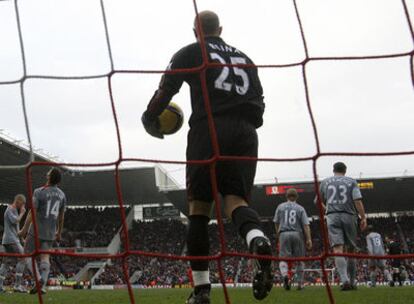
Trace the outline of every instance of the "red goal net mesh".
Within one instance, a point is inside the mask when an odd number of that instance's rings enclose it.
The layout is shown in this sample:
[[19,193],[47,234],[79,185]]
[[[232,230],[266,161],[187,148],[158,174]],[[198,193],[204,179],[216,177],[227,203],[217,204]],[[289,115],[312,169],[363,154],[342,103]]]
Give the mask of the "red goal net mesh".
[[[32,168],[39,166],[61,166],[94,167],[115,166],[115,185],[121,214],[124,249],[120,254],[86,254],[61,251],[48,251],[40,250],[35,211],[31,208],[31,214],[34,220],[34,231],[36,238],[36,248],[33,253],[24,255],[5,253],[0,253],[0,256],[20,256],[31,257],[33,265],[37,256],[43,253],[91,259],[110,259],[121,260],[124,278],[128,288],[130,303],[137,303],[141,301],[135,298],[129,278],[128,263],[128,257],[134,256],[149,257],[179,261],[200,260],[211,260],[217,263],[219,276],[223,289],[225,303],[232,303],[227,290],[222,264],[223,259],[230,257],[256,258],[255,255],[229,251],[226,246],[221,210],[219,206],[215,209],[219,229],[220,251],[217,255],[200,257],[184,256],[157,253],[131,249],[126,221],[126,216],[120,184],[119,168],[122,161],[136,161],[181,164],[186,164],[190,162],[178,161],[168,161],[138,158],[124,158],[116,106],[117,101],[113,98],[112,87],[112,79],[115,74],[129,73],[131,74],[198,73],[200,77],[211,138],[215,153],[212,158],[206,161],[191,161],[191,163],[209,166],[210,170],[215,201],[220,204],[215,175],[215,164],[219,161],[233,160],[246,161],[289,162],[312,161],[314,187],[317,194],[320,219],[324,217],[321,207],[321,202],[318,184],[317,162],[319,158],[327,156],[357,156],[361,157],[414,155],[414,151],[399,151],[383,153],[333,152],[325,152],[321,150],[318,131],[312,109],[312,103],[308,88],[307,64],[312,61],[342,61],[373,60],[391,58],[406,57],[410,58],[410,66],[406,66],[410,71],[412,83],[414,87],[413,61],[414,49],[407,52],[370,56],[318,57],[309,56],[305,29],[302,24],[301,13],[296,1],[292,0],[305,52],[305,58],[299,62],[276,65],[254,65],[210,63],[207,58],[203,38],[200,42],[203,53],[203,64],[197,68],[163,71],[165,70],[119,70],[115,69],[105,10],[104,0],[100,0],[100,5],[106,41],[111,67],[110,72],[104,74],[75,77],[39,75],[31,75],[27,73],[24,40],[19,12],[19,0],[14,0],[14,8],[17,20],[18,33],[23,66],[23,75],[20,79],[12,81],[1,81],[0,85],[19,84],[26,130],[30,148],[31,156],[30,162],[24,166],[26,170],[26,180],[28,193],[32,193]],[[316,149],[316,153],[307,157],[295,158],[266,158],[232,157],[220,155],[219,151],[206,82],[206,69],[217,66],[256,67],[260,69],[276,69],[296,66],[301,67],[302,76],[305,92],[307,111],[311,121]],[[96,163],[92,164],[76,163],[56,163],[35,161],[30,136],[30,132],[25,101],[25,80],[33,79],[79,80],[106,78],[117,136],[117,143],[119,156],[116,161],[109,163]],[[335,256],[345,256],[360,259],[382,259],[386,258],[399,259],[414,258],[414,254],[406,254],[378,257],[365,254],[334,254],[330,252],[329,247],[326,227],[324,221],[319,221],[323,240],[323,252],[317,256],[298,258],[290,258],[289,261],[319,261],[322,268],[323,279],[330,303],[335,303],[325,267],[326,259]],[[401,0],[403,10],[413,41],[414,33],[406,1]],[[192,1],[196,17],[198,13],[197,0]],[[43,303],[43,299],[39,289],[38,297],[39,303]],[[276,261],[281,260],[273,255],[266,258]],[[35,282],[39,288],[39,282],[37,277]],[[11,168],[20,166],[5,166]],[[31,196],[28,203],[31,204]]]

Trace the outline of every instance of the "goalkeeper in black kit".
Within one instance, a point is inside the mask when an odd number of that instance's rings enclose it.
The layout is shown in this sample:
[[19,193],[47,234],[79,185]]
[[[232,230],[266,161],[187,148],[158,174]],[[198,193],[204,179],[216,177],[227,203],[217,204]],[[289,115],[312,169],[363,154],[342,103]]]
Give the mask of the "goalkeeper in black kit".
[[[202,32],[206,48],[206,52],[209,62],[225,64],[233,64],[238,66],[216,66],[206,69],[206,83],[221,155],[232,156],[258,157],[258,139],[256,129],[262,125],[264,109],[263,92],[256,66],[239,66],[245,64],[253,64],[250,58],[236,48],[225,43],[221,36],[222,29],[217,15],[209,10],[198,13],[201,29],[196,19],[194,26],[194,32],[199,43]],[[256,161],[220,161],[216,163],[217,183],[218,189],[223,198],[226,216],[230,218],[247,245],[251,253],[259,255],[271,255],[271,246],[269,240],[263,233],[258,213],[249,206],[250,193],[252,188],[256,171]],[[189,121],[190,127],[187,146],[187,160],[209,160],[213,155],[213,151],[204,102],[200,72],[164,74],[159,86],[142,117],[143,124],[147,132],[153,136],[163,138],[159,128],[159,116],[185,81],[190,86],[191,92],[192,114]],[[209,165],[187,164],[187,188],[189,207],[189,225],[187,237],[188,256],[209,256],[209,244],[208,225],[214,200]],[[210,304],[210,285],[209,262],[205,260],[191,261],[192,274],[195,288],[186,303],[191,304]],[[256,299],[264,299],[269,293],[272,287],[271,260],[263,258],[255,261],[253,285],[253,294]],[[174,55],[168,68],[172,70],[195,68],[203,65],[203,57],[200,44],[195,42],[183,48]]]

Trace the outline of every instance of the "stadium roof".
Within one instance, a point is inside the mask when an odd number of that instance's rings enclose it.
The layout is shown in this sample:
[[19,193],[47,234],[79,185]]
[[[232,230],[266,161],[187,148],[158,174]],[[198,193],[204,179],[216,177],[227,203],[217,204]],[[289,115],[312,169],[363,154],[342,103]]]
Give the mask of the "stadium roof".
[[[173,179],[159,167],[147,167],[143,168],[120,169],[120,177],[122,193],[125,204],[147,204],[172,202],[182,213],[187,214],[187,207],[186,190],[179,189]],[[64,168],[64,181],[61,188],[67,193],[69,205],[116,205],[118,201],[115,189],[115,179],[114,170],[76,171]],[[392,178],[360,179],[359,183],[363,193],[366,211],[370,213],[377,213],[414,210],[414,177],[399,177]],[[8,202],[18,193],[27,193],[27,189],[24,164],[28,162],[30,154],[28,150],[8,140],[0,138],[0,202]],[[294,187],[301,193],[299,201],[311,215],[317,215],[317,210],[313,202],[315,195],[313,182],[302,182],[255,185],[252,194],[252,205],[263,216],[272,216],[277,205],[285,200],[284,195],[287,188]],[[50,168],[45,166],[41,167],[36,166],[32,169],[33,183],[33,189],[44,184],[46,171]],[[35,160],[52,162],[43,156],[35,155]],[[20,165],[20,169],[12,169],[5,166]]]
[[[118,200],[115,188],[115,170],[75,171],[67,168],[63,168],[64,173],[63,180],[61,187],[66,193],[68,197],[68,203],[71,205],[113,205],[117,204]],[[30,154],[28,150],[4,138],[0,138],[0,166],[22,166],[18,168],[5,167],[0,169],[0,202],[4,203],[9,201],[18,193],[23,193],[27,195],[27,188],[25,170],[24,165],[30,160]],[[164,194],[158,190],[157,183],[157,178],[164,174],[161,169],[150,167],[143,168],[120,169],[120,177],[123,199],[126,204],[134,204],[163,203],[168,201]],[[37,166],[32,168],[33,188],[43,185],[45,181],[45,175],[50,166]],[[53,162],[42,156],[35,154],[35,160]],[[164,177],[170,185],[173,185],[173,181],[167,177]]]

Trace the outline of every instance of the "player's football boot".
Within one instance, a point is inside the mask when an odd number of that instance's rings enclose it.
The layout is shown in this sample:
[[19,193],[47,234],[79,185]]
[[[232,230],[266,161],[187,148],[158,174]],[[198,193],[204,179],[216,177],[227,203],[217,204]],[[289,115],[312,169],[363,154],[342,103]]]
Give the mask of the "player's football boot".
[[[267,297],[271,290],[273,286],[273,279],[271,267],[273,261],[266,259],[257,259],[254,263],[253,290],[253,295],[257,300],[261,300]],[[258,255],[265,255],[272,256],[270,240],[265,237],[256,237],[251,241],[250,248],[250,253]]]
[[206,289],[204,290],[202,290],[196,294],[193,291],[191,294],[187,300],[186,299],[186,304],[210,304],[210,290]]
[[297,291],[303,291],[305,289],[304,286],[300,285],[297,286]]
[[27,293],[27,290],[21,285],[17,286],[14,286],[13,288],[13,292],[18,293]]
[[290,281],[288,276],[285,276],[283,279],[283,286],[285,290],[289,291],[291,288]]
[[351,290],[355,291],[359,289],[358,288],[356,284],[351,284]]
[[348,282],[346,282],[342,284],[340,290],[343,291],[349,291],[353,290],[353,289],[352,285]]
[[[47,292],[45,287],[43,287],[43,284],[42,279],[39,283],[40,286],[42,286],[41,290],[41,294],[46,294]],[[36,294],[38,293],[36,285],[36,283],[32,288],[29,293],[32,294]]]
[[395,282],[394,281],[390,281],[389,284],[390,287],[394,287],[395,286]]

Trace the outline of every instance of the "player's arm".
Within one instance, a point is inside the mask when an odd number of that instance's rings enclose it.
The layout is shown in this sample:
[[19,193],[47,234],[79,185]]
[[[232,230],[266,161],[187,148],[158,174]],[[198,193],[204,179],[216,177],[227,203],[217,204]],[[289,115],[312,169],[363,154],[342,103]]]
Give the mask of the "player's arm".
[[[152,136],[162,139],[164,135],[159,132],[159,122],[158,118],[168,105],[174,95],[178,93],[184,81],[184,77],[182,73],[174,74],[165,73],[162,77],[158,88],[155,92],[148,105],[146,111],[142,114],[141,120],[146,131],[148,133]],[[166,70],[185,68],[185,54],[182,50],[175,54]]]
[[25,215],[26,211],[26,209],[24,205],[20,208],[19,213],[19,215],[17,219],[17,222],[20,223]]
[[64,225],[64,213],[62,210],[59,214],[58,219],[58,228],[56,234],[56,240],[59,241],[61,240],[61,237]]
[[[320,185],[319,191],[321,200],[321,204],[322,212],[324,215],[326,211],[326,204],[325,206],[326,201],[324,193],[323,181]],[[318,196],[316,195],[314,202],[316,206],[320,206],[318,204]]]
[[364,207],[363,203],[361,199],[353,201],[355,202],[355,206],[358,212],[360,219],[360,227],[361,231],[364,231],[366,229],[367,225],[367,221]]
[[275,234],[276,244],[279,237],[280,229],[279,212],[279,208],[277,208],[275,214],[273,221],[274,223],[275,230]]
[[356,181],[354,181],[354,186],[352,192],[352,196],[354,201],[355,207],[356,208],[360,218],[360,226],[361,232],[365,230],[367,226],[367,221],[364,206],[362,200],[362,195],[359,187]]
[[310,226],[308,225],[304,225],[304,231],[306,243],[306,247],[308,251],[312,250],[312,240]]
[[[28,212],[23,228],[18,232],[19,237],[25,238],[32,223],[32,212]],[[38,206],[38,197],[39,193],[36,189],[33,193],[32,201],[33,200],[32,208],[34,208],[34,212],[37,210]]]
[[373,251],[372,241],[371,239],[368,235],[366,238],[368,253],[374,252]]
[[19,223],[20,223],[23,218],[25,214],[26,210],[24,206],[23,205],[20,209],[19,213],[20,214],[16,215],[10,212],[7,215],[10,222],[14,224]]
[[276,237],[276,241],[278,240],[280,231],[280,225],[277,223],[275,223],[275,229]]
[[301,221],[303,225],[303,230],[304,230],[306,246],[307,250],[312,250],[312,240],[310,226],[309,220],[305,209],[302,209],[302,216]]
[[19,237],[25,238],[28,232],[29,228],[32,223],[32,216],[31,212],[29,212],[26,218],[23,228],[18,232]]
[[60,241],[61,240],[61,236],[63,231],[65,214],[66,206],[66,197],[64,197],[63,201],[62,199],[62,204],[59,211],[58,219],[58,223],[56,235],[56,241]]

